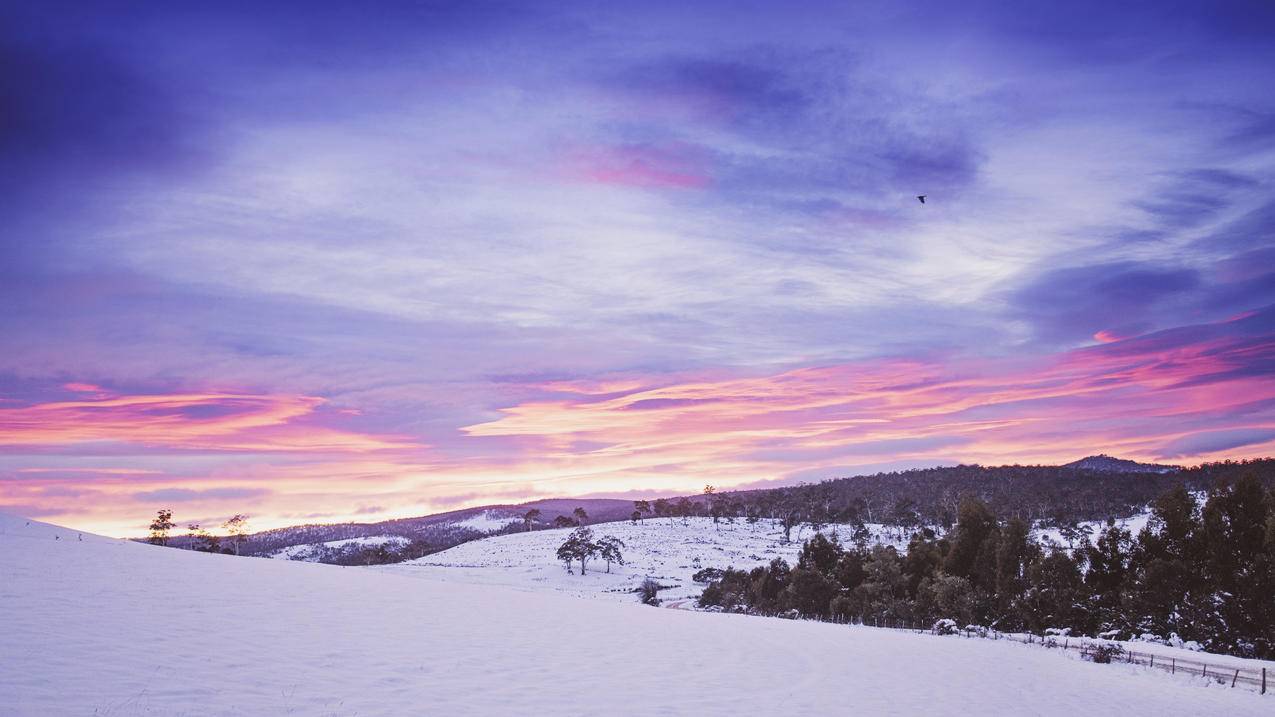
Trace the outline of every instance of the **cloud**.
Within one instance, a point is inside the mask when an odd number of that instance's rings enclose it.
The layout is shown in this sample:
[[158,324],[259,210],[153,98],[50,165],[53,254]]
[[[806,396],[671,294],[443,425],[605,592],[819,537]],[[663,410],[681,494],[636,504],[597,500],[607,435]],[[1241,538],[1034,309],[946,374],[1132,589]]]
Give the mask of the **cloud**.
[[88,442],[115,442],[183,449],[254,451],[358,452],[405,448],[412,445],[393,438],[383,438],[297,422],[313,416],[324,400],[315,397],[216,393],[137,395],[42,403],[13,408],[0,408],[0,445],[64,449]]
[[1195,456],[1220,452],[1248,446],[1263,444],[1275,441],[1275,427],[1246,427],[1189,434],[1166,443],[1160,450],[1159,458],[1170,459]]
[[1034,276],[1011,296],[1013,313],[1031,324],[1039,337],[1046,341],[1065,343],[1088,338],[1101,330],[1123,335],[1142,333],[1161,327],[1168,315],[1175,315],[1181,304],[1175,301],[1190,297],[1201,284],[1199,271],[1189,268],[1166,267],[1150,263],[1117,262],[1111,263],[1050,269]]
[[134,500],[147,502],[180,503],[198,501],[214,501],[256,499],[271,494],[270,490],[263,488],[220,488],[200,489],[167,488],[148,491],[141,491],[133,494]]

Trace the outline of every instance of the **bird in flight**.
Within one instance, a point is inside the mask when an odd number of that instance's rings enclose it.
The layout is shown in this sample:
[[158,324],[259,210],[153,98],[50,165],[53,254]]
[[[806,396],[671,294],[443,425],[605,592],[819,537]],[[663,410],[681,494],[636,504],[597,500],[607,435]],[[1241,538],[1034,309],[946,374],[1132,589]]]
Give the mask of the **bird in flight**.
[[926,202],[926,197],[929,195],[917,195],[917,199],[921,202],[919,203],[925,204]]

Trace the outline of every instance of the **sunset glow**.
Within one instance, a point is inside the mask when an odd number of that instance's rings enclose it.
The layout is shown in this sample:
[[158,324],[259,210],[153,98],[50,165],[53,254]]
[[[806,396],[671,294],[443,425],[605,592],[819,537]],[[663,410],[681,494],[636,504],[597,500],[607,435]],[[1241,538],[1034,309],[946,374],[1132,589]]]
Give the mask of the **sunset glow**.
[[1227,3],[1182,16],[1104,6],[1084,18],[978,3],[931,32],[924,20],[948,6],[688,6],[677,11],[589,6],[397,5],[360,15],[286,3],[182,13],[157,3],[116,15],[91,3],[54,11],[35,3],[0,10],[4,106],[0,223],[0,510],[115,535],[138,535],[158,507],[171,507],[182,525],[249,513],[255,530],[301,523],[407,517],[472,505],[565,495],[652,496],[938,465],[1064,462],[1101,452],[1137,460],[1180,463],[1275,455],[1275,113],[1268,87],[1275,46]]

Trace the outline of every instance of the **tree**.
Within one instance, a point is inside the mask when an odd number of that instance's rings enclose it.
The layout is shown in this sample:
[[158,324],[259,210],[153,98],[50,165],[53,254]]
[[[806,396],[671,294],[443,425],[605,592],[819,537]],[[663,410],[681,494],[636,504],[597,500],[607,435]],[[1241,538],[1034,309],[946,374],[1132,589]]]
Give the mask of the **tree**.
[[201,552],[220,553],[222,552],[220,537],[209,533],[206,529],[199,528],[194,549]]
[[196,543],[199,537],[201,530],[199,523],[192,523],[187,526],[188,530],[188,549],[192,551],[196,549]]
[[578,560],[581,565],[581,575],[586,574],[587,560],[598,554],[599,550],[598,544],[593,541],[592,531],[585,527],[579,527],[571,533],[568,537],[559,547],[556,554],[558,559],[563,561],[569,565],[572,560]]
[[555,528],[560,528],[573,527],[577,525],[577,522],[569,516],[559,515],[554,518],[553,524]]
[[694,506],[688,498],[682,496],[679,500],[676,506],[676,512],[682,519],[683,525],[686,525],[690,516],[694,514]]
[[791,529],[801,524],[801,513],[795,508],[788,508],[781,514],[780,523],[783,530],[783,542],[787,543],[791,541]]
[[977,585],[977,581],[974,579],[976,562],[983,548],[983,544],[996,528],[996,518],[984,503],[975,498],[967,497],[961,501],[954,541],[951,549],[944,562],[944,572],[969,579]]
[[573,510],[573,514],[579,525],[587,525],[588,519],[588,515],[583,507],[577,507]]
[[625,564],[622,553],[625,544],[618,538],[608,535],[600,538],[596,543],[599,557],[607,563],[607,572],[609,574],[612,562],[622,565]]
[[241,546],[246,539],[247,531],[247,523],[249,515],[237,514],[226,520],[221,526],[227,531],[233,546],[235,555],[239,555]]
[[652,512],[652,509],[649,501],[645,500],[636,500],[634,503],[634,512],[637,516],[637,521],[641,521],[643,516]]
[[1130,565],[1132,541],[1129,531],[1109,519],[1105,528],[1101,531],[1095,544],[1086,547],[1085,552],[1089,567],[1085,575],[1085,584],[1089,591],[1096,616],[1103,630],[1126,627],[1121,608],[1122,592]]
[[533,508],[525,513],[523,517],[526,530],[526,532],[531,532],[533,524],[541,515],[541,510]]
[[169,531],[176,525],[172,520],[172,511],[169,509],[160,509],[157,513],[157,515],[150,525],[150,535],[147,541],[154,545],[167,546],[169,539]]
[[668,502],[665,498],[660,498],[655,501],[653,505],[653,512],[656,517],[670,516],[670,507]]

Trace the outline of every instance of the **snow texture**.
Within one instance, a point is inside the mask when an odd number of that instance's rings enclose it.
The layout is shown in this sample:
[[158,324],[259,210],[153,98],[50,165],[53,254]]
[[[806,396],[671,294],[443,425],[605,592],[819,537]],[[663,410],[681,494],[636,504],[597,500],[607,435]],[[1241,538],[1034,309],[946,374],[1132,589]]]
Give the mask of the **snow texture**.
[[409,578],[377,570],[199,553],[102,538],[19,518],[0,516],[0,715],[355,715],[628,714],[667,715],[813,714],[946,715],[991,714],[1270,715],[1272,698],[1124,665],[1096,665],[1013,642],[934,637],[868,628],[654,608],[494,586]]

